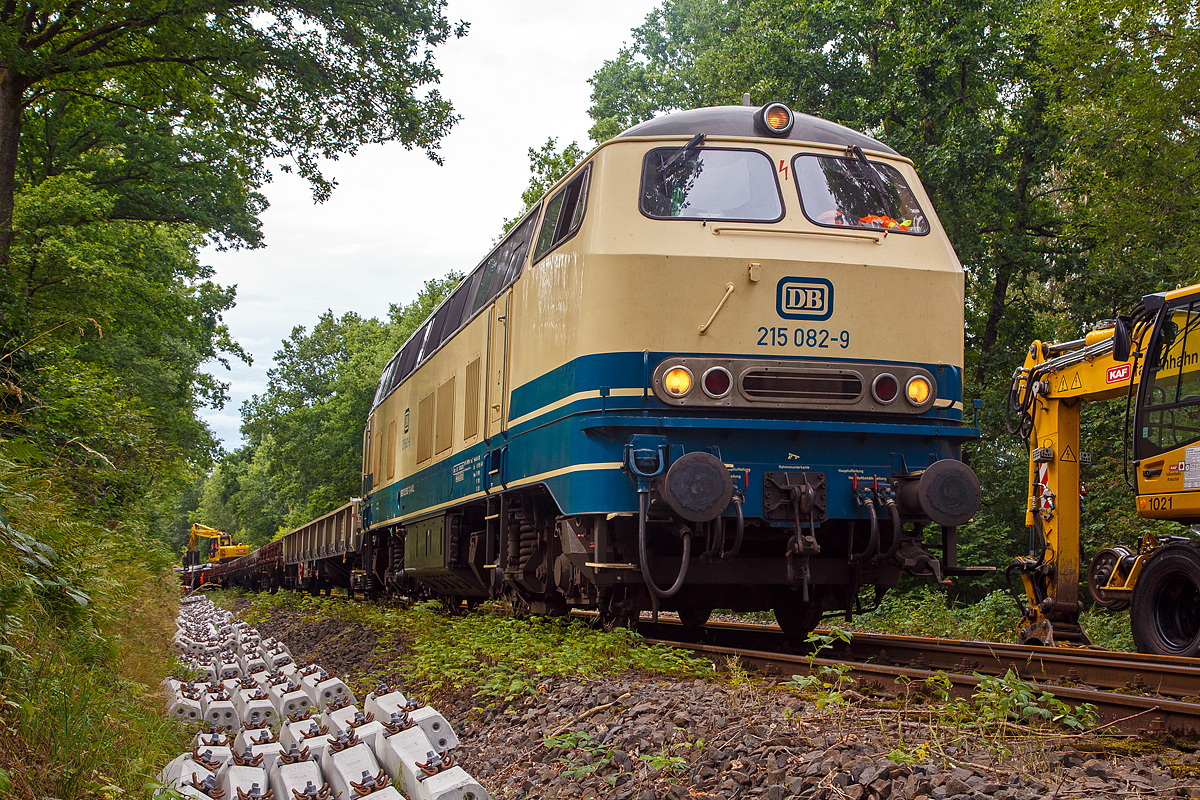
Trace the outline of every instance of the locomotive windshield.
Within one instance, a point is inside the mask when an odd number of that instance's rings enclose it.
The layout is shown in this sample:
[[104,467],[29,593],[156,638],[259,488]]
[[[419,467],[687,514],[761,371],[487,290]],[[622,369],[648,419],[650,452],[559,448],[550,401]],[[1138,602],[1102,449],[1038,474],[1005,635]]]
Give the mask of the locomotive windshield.
[[887,164],[855,158],[800,155],[793,160],[793,168],[803,210],[809,220],[821,226],[879,229],[916,234],[929,233],[929,224],[911,190],[897,169]]
[[693,149],[669,165],[668,161],[680,151],[678,147],[653,149],[644,159],[640,204],[642,213],[654,219],[712,219],[754,222],[776,222],[783,217],[783,205],[772,162],[764,153],[753,150],[706,148]]

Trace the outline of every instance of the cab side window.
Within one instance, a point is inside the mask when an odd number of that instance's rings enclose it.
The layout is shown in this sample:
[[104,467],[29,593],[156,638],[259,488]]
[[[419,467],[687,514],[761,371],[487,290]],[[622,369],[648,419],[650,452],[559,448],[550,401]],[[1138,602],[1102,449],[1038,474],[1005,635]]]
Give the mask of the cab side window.
[[1138,458],[1147,458],[1200,440],[1200,303],[1174,309],[1159,330],[1147,363],[1143,369],[1142,405],[1138,417]]
[[553,196],[546,204],[546,210],[535,248],[533,262],[537,261],[577,233],[585,212],[590,170],[590,164]]

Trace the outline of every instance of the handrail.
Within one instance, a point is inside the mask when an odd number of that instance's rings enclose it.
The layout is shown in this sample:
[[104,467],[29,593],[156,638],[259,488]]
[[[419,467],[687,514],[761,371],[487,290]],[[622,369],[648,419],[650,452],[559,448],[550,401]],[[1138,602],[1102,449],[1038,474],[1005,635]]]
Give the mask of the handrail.
[[707,331],[723,307],[725,303],[733,292],[735,288],[733,283],[726,283],[726,291],[709,318],[704,324],[700,325],[698,331],[700,335],[705,335]]
[[886,237],[888,232],[884,230],[878,233],[862,233],[779,228],[724,225],[709,226],[714,236],[723,232],[746,233],[757,233],[789,235],[821,236],[839,238],[846,238],[869,241],[879,246]]

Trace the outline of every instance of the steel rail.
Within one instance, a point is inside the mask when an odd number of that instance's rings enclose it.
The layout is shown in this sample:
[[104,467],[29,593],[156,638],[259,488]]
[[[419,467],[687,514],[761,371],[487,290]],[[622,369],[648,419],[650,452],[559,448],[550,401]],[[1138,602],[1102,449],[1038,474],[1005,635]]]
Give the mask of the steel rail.
[[[849,645],[837,643],[830,654],[841,660],[913,667],[921,670],[1001,675],[1011,668],[1025,680],[1116,691],[1133,694],[1153,694],[1185,700],[1200,699],[1200,659],[1080,648],[1061,648],[858,632],[854,631]],[[638,627],[649,637],[665,639],[695,639],[719,646],[774,652],[789,652],[786,640],[777,626],[745,623],[710,622],[701,633],[681,636],[682,625],[663,620],[656,625],[643,620]]]
[[[850,662],[835,658],[816,658],[792,654],[752,650],[700,643],[647,638],[647,643],[659,643],[692,651],[718,662],[737,657],[741,663],[778,676],[804,672],[813,667],[845,664],[851,667],[849,675],[860,682],[870,682],[888,688],[890,683],[900,694],[908,690],[903,683],[914,684],[944,675],[951,683],[952,693],[958,696],[969,696],[983,678],[975,675],[874,663]],[[1073,704],[1089,703],[1097,707],[1098,729],[1143,736],[1157,732],[1171,732],[1191,737],[1200,736],[1200,704],[1165,698],[1123,694],[1087,688],[1052,685],[1030,681],[1036,689],[1049,691],[1058,698]]]

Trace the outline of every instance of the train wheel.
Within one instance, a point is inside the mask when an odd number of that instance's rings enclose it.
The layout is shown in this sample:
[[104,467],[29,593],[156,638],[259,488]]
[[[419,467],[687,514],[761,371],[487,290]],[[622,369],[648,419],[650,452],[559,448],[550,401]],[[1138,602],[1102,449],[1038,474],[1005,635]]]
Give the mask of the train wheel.
[[702,628],[707,622],[712,612],[712,609],[704,608],[691,608],[684,610],[677,611],[682,626],[686,628]]
[[1133,638],[1139,653],[1193,657],[1200,654],[1200,552],[1190,546],[1168,546],[1151,556],[1141,570],[1134,588],[1130,618]]
[[774,605],[774,611],[776,620],[786,637],[793,643],[801,643],[816,627],[821,617],[822,611],[815,603],[805,603],[798,600],[793,602],[784,602]]

